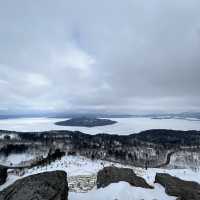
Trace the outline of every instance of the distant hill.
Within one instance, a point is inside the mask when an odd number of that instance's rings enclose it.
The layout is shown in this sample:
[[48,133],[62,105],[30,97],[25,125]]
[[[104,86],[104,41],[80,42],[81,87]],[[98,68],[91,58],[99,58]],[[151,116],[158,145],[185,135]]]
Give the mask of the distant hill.
[[108,119],[103,119],[87,117],[76,117],[78,118],[74,118],[67,120],[54,123],[57,125],[64,126],[71,126],[88,127],[93,127],[100,126],[111,125],[117,123],[117,121],[115,121]]

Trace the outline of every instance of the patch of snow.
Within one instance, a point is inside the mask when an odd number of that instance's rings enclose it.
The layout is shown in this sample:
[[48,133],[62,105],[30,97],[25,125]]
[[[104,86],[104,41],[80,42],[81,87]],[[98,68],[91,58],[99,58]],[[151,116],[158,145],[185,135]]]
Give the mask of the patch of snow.
[[22,162],[31,160],[36,156],[27,153],[23,153],[17,154],[18,153],[15,153],[11,154],[7,156],[0,156],[0,163],[3,164],[9,164],[9,166],[11,162],[14,166],[15,165],[22,163]]
[[194,181],[200,183],[200,173],[198,172],[196,172],[190,169],[168,169],[154,168],[150,168],[147,170],[143,170],[139,172],[141,172],[140,176],[142,176],[149,184],[153,184],[155,179],[156,173],[166,173],[179,178],[183,180],[190,181]]
[[119,200],[162,200],[160,199],[169,200],[175,200],[176,198],[177,197],[168,196],[165,192],[163,187],[157,184],[155,184],[155,188],[153,189],[147,189],[136,187],[134,187],[129,184],[125,182],[118,182],[120,183],[115,183],[111,184],[105,188],[95,189],[92,190],[87,193],[69,193],[69,200]]
[[0,139],[5,139],[6,136],[9,136],[11,140],[12,139],[18,139],[18,135],[17,134],[7,133],[1,133],[0,135]]
[[168,166],[170,168],[190,168],[195,171],[196,170],[197,172],[200,168],[200,154],[199,152],[185,151],[181,151],[177,152],[171,156],[170,162]]
[[[68,176],[87,175],[90,175],[95,174],[101,169],[105,166],[109,166],[113,164],[113,163],[105,161],[97,160],[95,160],[93,161],[87,158],[80,156],[67,156],[67,155],[60,159],[54,162],[50,165],[42,167],[35,167],[26,171],[26,175],[29,175],[43,172],[47,171],[62,170],[66,172]],[[117,166],[121,166],[123,165],[117,164]]]
[[9,175],[7,179],[6,183],[0,186],[0,191],[1,191],[7,187],[12,184],[17,180],[19,179],[19,177],[15,175]]

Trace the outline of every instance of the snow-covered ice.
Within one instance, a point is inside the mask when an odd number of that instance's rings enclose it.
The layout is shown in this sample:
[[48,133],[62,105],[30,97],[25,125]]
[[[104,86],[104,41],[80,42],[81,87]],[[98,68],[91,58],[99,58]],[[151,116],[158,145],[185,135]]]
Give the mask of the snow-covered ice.
[[59,121],[67,120],[68,119],[52,118],[24,118],[10,119],[6,119],[0,120],[0,130],[25,131],[37,131],[60,130],[68,130],[86,132],[84,133],[92,134],[105,133],[112,134],[129,135],[127,134],[137,133],[144,130],[153,129],[166,129],[189,130],[200,130],[200,121],[179,119],[156,119],[140,117],[141,118],[111,118],[111,120],[119,121],[118,123],[111,125],[96,127],[86,128],[88,127],[82,127],[60,126],[53,124]]

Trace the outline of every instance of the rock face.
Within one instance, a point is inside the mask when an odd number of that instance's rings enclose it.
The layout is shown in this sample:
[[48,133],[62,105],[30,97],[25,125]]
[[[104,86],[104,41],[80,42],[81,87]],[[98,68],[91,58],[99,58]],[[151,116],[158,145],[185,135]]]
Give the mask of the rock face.
[[68,198],[68,191],[67,176],[65,172],[61,171],[55,171],[53,172],[47,172],[30,176],[16,181],[15,183],[7,188],[1,192],[0,193],[0,200],[67,200]]
[[190,181],[185,181],[178,178],[172,176],[168,174],[161,173],[157,173],[155,179],[155,183],[158,183],[165,187],[165,190],[168,195],[174,196],[178,197],[178,200],[200,200],[200,184]]
[[137,176],[132,169],[126,168],[109,167],[105,167],[105,168],[99,171],[97,175],[97,188],[105,187],[112,183],[116,183],[122,181],[123,181],[127,182],[133,186],[138,187],[148,188],[152,189],[153,187],[147,184],[145,180],[142,178]]
[[7,176],[7,168],[1,167],[0,168],[0,185],[4,184],[6,182]]

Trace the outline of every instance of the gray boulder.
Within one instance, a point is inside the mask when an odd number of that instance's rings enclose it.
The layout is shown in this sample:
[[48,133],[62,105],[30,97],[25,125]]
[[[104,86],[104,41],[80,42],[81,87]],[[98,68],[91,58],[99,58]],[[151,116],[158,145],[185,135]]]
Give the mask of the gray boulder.
[[178,197],[178,200],[200,200],[200,184],[190,181],[185,181],[180,179],[176,177],[174,177],[168,174],[162,173],[157,173],[155,179],[155,183],[158,183],[165,187],[165,192],[169,195]]
[[7,168],[1,167],[0,168],[0,185],[4,184],[6,182],[7,176]]
[[116,183],[122,181],[123,181],[127,182],[133,186],[137,187],[148,188],[152,189],[153,187],[148,184],[144,179],[136,175],[132,169],[126,168],[108,167],[106,167],[104,168],[98,172],[97,177],[97,188],[105,187],[112,183]]
[[67,176],[65,172],[61,171],[55,171],[51,172],[47,172],[39,174],[29,176],[18,180],[12,185],[0,192],[0,200],[67,200],[68,198],[68,191]]

